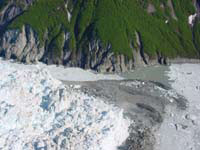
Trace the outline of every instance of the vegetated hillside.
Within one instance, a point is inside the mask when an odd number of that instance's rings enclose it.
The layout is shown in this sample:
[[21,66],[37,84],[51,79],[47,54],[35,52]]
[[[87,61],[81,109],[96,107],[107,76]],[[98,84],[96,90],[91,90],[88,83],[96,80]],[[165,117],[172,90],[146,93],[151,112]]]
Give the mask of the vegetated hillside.
[[[11,57],[24,61],[31,60],[26,56],[32,49],[26,50],[27,54],[9,52],[22,38],[20,34],[24,32],[24,35],[33,32],[32,38],[26,36],[25,45],[22,49],[27,49],[35,44],[37,47],[34,54],[42,50],[42,54],[36,59],[49,63],[55,63],[73,66],[78,66],[84,68],[89,68],[97,70],[114,71],[118,70],[121,71],[132,68],[137,65],[148,64],[153,60],[157,60],[161,63],[166,63],[166,58],[174,58],[178,57],[199,58],[200,45],[199,10],[198,0],[189,1],[187,0],[33,0],[23,1],[4,0],[0,2],[1,18],[1,22],[12,13],[5,9],[12,6],[20,7],[20,14],[8,23],[3,23],[4,31],[1,30],[1,45],[0,52],[8,58]],[[188,23],[188,17],[196,13],[193,21],[194,25]],[[6,36],[14,36],[17,41],[7,40],[5,39]],[[27,41],[34,41],[29,39],[34,39],[35,43],[33,42],[27,46]],[[17,29],[18,34],[13,35],[13,29]],[[9,44],[15,45],[10,49]]]

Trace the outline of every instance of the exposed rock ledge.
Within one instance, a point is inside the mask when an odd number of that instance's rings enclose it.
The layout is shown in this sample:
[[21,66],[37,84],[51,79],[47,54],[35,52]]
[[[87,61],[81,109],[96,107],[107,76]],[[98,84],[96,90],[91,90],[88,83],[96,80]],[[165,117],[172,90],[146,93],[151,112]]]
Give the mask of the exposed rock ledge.
[[49,43],[50,42],[44,42],[43,47],[40,42],[37,35],[34,31],[30,26],[26,25],[20,30],[7,30],[0,39],[0,56],[1,56],[7,59],[15,59],[22,62],[29,63],[33,63],[39,61],[41,61],[47,64],[54,64],[63,65],[69,67],[80,67],[84,69],[90,69],[95,70],[99,72],[123,72],[134,69],[136,67],[145,66],[158,63],[163,64],[167,64],[167,59],[158,53],[156,59],[152,60],[149,59],[148,55],[144,53],[141,39],[139,33],[135,31],[137,42],[134,44],[138,46],[133,47],[131,43],[133,57],[131,59],[121,54],[115,55],[111,50],[111,46],[109,43],[105,48],[99,39],[93,38],[87,43],[83,43],[84,45],[82,48],[76,51],[70,49],[69,43],[70,37],[70,33],[65,31],[64,35],[64,39],[62,47],[61,55],[59,56],[54,54],[55,50],[51,46],[53,41]]

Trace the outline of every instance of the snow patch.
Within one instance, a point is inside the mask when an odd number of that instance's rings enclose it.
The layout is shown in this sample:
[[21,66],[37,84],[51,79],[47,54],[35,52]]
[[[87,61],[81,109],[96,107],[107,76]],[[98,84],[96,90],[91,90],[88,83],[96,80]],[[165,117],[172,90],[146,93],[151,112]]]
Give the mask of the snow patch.
[[71,14],[68,10],[67,13],[69,23],[71,20],[72,15]]
[[196,12],[195,14],[191,15],[188,17],[188,21],[189,25],[193,26],[194,24],[194,22],[197,16]]

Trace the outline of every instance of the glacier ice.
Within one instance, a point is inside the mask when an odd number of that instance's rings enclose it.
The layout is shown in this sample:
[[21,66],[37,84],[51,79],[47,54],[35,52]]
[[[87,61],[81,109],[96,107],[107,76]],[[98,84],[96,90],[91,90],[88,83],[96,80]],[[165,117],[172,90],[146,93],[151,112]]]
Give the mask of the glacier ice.
[[66,85],[52,77],[47,70],[37,65],[27,65],[27,66],[4,61],[0,60],[0,139],[0,149],[7,150],[29,150],[33,149],[37,150],[41,149],[42,150],[56,149],[61,150],[63,149],[68,150],[114,150],[125,141],[129,134],[128,129],[131,121],[123,116],[123,110],[111,104],[108,104],[101,99],[80,92],[79,86],[73,87]]

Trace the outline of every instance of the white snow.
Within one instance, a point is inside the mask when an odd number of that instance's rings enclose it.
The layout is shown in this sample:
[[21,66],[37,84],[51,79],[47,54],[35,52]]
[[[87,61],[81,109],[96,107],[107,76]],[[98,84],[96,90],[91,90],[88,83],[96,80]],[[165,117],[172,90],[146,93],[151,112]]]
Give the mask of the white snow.
[[188,17],[188,21],[189,25],[193,25],[192,26],[194,25],[194,21],[197,16],[196,12],[195,14],[191,15]]
[[169,78],[173,81],[171,85],[178,93],[182,95],[188,100],[189,104],[189,108],[184,112],[180,112],[176,111],[172,108],[168,108],[167,112],[172,112],[172,114],[168,114],[158,133],[158,139],[157,137],[158,142],[156,148],[156,150],[199,150],[200,148],[200,64],[174,64],[170,66],[170,70],[168,73]]
[[[27,65],[17,64],[0,60],[0,139],[0,149],[5,150],[24,150],[41,149],[56,150],[54,149],[63,150],[116,150],[118,146],[122,144],[129,135],[128,130],[130,124],[130,120],[124,118],[123,114],[123,110],[115,106],[106,103],[101,99],[90,96],[80,92],[78,85],[73,87],[64,85],[59,81],[53,78],[45,67],[38,65]],[[71,77],[66,75],[68,78]]]
[[69,23],[71,20],[72,15],[71,14],[68,10],[67,13]]
[[65,6],[65,8],[67,12],[68,21],[70,22],[71,20],[72,15],[71,14],[69,10],[68,9],[68,1],[66,1]]

